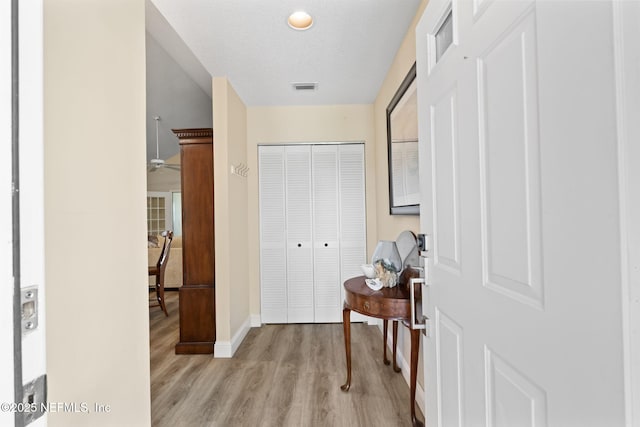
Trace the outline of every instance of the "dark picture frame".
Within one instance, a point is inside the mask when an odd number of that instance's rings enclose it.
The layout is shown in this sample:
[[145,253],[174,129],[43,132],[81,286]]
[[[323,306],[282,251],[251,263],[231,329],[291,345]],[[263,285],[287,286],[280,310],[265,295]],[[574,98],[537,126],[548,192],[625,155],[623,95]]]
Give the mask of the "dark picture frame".
[[386,109],[387,130],[388,168],[389,198],[389,211],[391,215],[419,215],[420,211],[419,196],[418,156],[417,109],[416,64],[414,63]]

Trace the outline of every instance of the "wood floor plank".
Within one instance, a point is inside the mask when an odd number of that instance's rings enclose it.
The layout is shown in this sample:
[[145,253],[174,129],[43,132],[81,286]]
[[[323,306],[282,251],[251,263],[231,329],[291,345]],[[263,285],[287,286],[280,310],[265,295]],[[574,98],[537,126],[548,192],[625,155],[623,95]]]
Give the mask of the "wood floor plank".
[[174,347],[179,338],[178,313],[178,293],[168,291],[166,298],[169,318],[158,308],[150,308],[151,403],[153,426],[214,426],[226,427],[259,426],[272,427],[329,426],[398,427],[411,425],[409,409],[409,389],[403,377],[382,363],[382,338],[378,327],[352,323],[352,387],[346,394],[339,389],[347,377],[342,324],[315,324],[269,325],[251,329],[232,359],[215,359],[208,355],[174,355]]

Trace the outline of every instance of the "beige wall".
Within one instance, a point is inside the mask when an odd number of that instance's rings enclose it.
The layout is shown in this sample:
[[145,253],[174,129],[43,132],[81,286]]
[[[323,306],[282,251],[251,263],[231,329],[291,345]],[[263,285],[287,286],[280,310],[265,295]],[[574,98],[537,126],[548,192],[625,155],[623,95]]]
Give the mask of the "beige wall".
[[[376,133],[376,168],[377,174],[381,179],[388,176],[386,113],[386,109],[405,77],[416,60],[415,43],[415,26],[426,5],[426,1],[423,1],[410,27],[382,85],[374,104]],[[386,180],[384,184],[379,186],[378,193],[377,213],[378,217],[377,232],[379,239],[393,240],[403,231],[408,229],[417,232],[419,228],[419,216],[407,215],[389,215],[389,189],[388,184]]]
[[228,343],[249,319],[250,313],[249,276],[247,254],[249,243],[247,228],[248,183],[246,178],[230,173],[231,165],[247,164],[247,114],[246,107],[226,78],[213,78],[214,150],[214,179],[216,282],[216,342]]
[[70,412],[48,413],[49,426],[150,426],[149,327],[148,321],[147,262],[145,211],[145,21],[143,0],[51,0],[44,2],[44,47],[45,251],[48,402],[86,402],[92,411],[94,404],[110,405],[110,412],[81,414]]
[[[427,4],[427,0],[423,0],[382,85],[374,104],[376,137],[375,149],[376,153],[376,172],[378,177],[386,181],[378,186],[378,202],[376,207],[378,220],[376,230],[378,239],[393,240],[403,231],[408,229],[416,233],[420,230],[420,216],[389,215],[389,190],[386,178],[388,174],[386,128],[386,108],[409,71],[416,60],[415,27]],[[410,337],[406,328],[399,328],[398,341],[398,346],[408,365],[410,354]],[[422,357],[420,357],[418,381],[421,385],[424,377],[422,373]]]
[[330,106],[253,107],[247,108],[247,152],[248,164],[251,170],[249,177],[248,230],[251,243],[248,248],[251,292],[251,314],[260,314],[259,249],[259,221],[257,144],[282,143],[292,144],[304,142],[365,142],[365,149],[368,253],[372,253],[376,240],[376,180],[375,163],[373,105],[334,105]]

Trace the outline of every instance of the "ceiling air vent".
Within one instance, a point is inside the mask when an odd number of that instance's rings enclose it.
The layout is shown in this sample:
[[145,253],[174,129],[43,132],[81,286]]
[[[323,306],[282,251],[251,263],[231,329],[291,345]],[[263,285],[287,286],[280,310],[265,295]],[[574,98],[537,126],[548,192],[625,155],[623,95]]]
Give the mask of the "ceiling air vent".
[[317,83],[313,82],[307,82],[303,83],[292,83],[294,90],[299,91],[312,91],[317,89]]

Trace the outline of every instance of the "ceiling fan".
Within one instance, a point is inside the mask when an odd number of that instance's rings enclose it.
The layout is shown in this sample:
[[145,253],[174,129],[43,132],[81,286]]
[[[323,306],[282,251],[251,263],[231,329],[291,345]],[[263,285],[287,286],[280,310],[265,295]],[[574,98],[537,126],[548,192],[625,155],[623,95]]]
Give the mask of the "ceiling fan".
[[158,123],[161,117],[157,116],[154,116],[156,132],[156,157],[150,160],[148,167],[148,172],[154,172],[159,169],[164,168],[179,171],[180,169],[180,164],[170,164],[165,162],[165,160],[160,158],[159,153],[159,136]]

